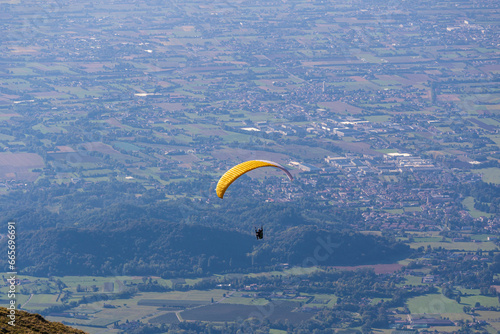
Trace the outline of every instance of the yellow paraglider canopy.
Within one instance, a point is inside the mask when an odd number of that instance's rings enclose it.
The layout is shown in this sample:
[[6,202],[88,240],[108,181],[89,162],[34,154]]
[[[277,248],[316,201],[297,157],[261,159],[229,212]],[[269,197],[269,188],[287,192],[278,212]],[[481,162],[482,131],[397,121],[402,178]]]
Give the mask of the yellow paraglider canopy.
[[290,180],[293,180],[293,178],[289,171],[279,164],[271,161],[261,160],[250,160],[237,165],[228,170],[220,179],[217,185],[216,190],[217,196],[222,199],[227,188],[238,178],[242,175],[254,169],[262,167],[273,167],[278,168],[285,172]]

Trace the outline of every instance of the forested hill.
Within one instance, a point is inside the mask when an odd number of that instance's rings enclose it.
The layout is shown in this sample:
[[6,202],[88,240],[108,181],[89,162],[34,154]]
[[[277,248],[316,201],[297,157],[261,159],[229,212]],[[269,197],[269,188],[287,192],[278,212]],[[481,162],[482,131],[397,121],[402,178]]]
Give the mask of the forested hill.
[[50,322],[46,320],[41,316],[37,314],[33,314],[20,310],[16,310],[15,319],[15,326],[12,326],[7,323],[11,320],[7,316],[9,313],[5,307],[0,307],[0,325],[2,333],[24,334],[29,333],[35,334],[38,333],[54,333],[77,334],[85,334],[85,332],[67,326],[57,322]]
[[25,253],[19,255],[18,267],[23,273],[37,275],[157,275],[167,277],[197,275],[235,270],[253,270],[286,262],[295,265],[354,265],[389,262],[407,256],[409,252],[408,246],[390,241],[384,238],[359,234],[325,230],[312,226],[292,227],[280,232],[269,232],[262,241],[257,241],[253,234],[194,224],[174,223],[157,220],[137,220],[119,228],[105,230],[101,229],[51,228],[39,231],[26,231],[19,234],[19,248]]
[[305,227],[293,227],[275,236],[274,240],[268,242],[257,249],[255,258],[259,260],[285,262],[296,265],[348,266],[365,264],[388,263],[396,261],[409,255],[411,251],[408,245],[383,237],[352,232],[327,231],[315,226],[307,226]]
[[239,232],[214,229],[204,226],[152,220],[132,221],[125,226],[118,228],[104,230],[104,229],[51,228],[40,231],[26,231],[19,236],[19,247],[27,254],[19,256],[18,264],[23,272],[38,275],[117,275],[121,274],[140,275],[157,275],[170,276],[194,274],[200,275],[207,271],[220,271],[234,267],[246,267],[252,264],[246,254],[251,251],[255,241],[252,235]]

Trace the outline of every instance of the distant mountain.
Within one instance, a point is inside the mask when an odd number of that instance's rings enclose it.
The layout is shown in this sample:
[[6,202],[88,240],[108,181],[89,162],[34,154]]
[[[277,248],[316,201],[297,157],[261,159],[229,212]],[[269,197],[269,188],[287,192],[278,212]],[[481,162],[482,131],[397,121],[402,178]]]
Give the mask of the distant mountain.
[[409,254],[409,246],[399,243],[391,242],[385,238],[353,233],[330,231],[313,226],[291,227],[281,232],[277,231],[266,234],[263,241],[257,241],[253,235],[221,228],[182,223],[173,223],[156,220],[144,220],[133,222],[121,227],[107,230],[103,227],[90,229],[64,228],[50,228],[39,231],[26,231],[18,235],[19,248],[24,252],[18,256],[18,266],[23,273],[37,275],[158,275],[166,277],[196,275],[237,270],[243,270],[273,265],[285,262],[295,265],[356,265],[376,263],[385,263],[402,258]]
[[50,322],[48,321],[38,314],[33,314],[20,310],[16,310],[15,319],[15,326],[12,326],[7,323],[11,320],[7,316],[10,312],[4,307],[0,307],[0,332],[3,333],[23,334],[28,333],[34,334],[39,333],[54,333],[77,334],[85,334],[85,332],[70,327],[57,322]]

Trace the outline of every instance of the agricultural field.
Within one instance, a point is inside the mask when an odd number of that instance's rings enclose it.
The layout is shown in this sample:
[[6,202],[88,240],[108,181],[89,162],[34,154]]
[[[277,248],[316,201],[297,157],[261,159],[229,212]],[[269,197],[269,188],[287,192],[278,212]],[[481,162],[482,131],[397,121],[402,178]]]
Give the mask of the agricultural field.
[[[271,321],[270,333],[283,333],[286,326],[335,326],[339,333],[357,330],[390,333],[389,326],[409,315],[426,314],[449,319],[459,325],[436,328],[449,333],[469,320],[478,329],[493,333],[500,330],[499,311],[500,183],[499,6],[492,0],[415,2],[331,1],[182,1],[64,1],[0,0],[0,211],[4,220],[15,220],[20,230],[19,272],[36,276],[19,276],[17,304],[26,310],[42,313],[52,320],[65,321],[92,333],[120,333],[139,321],[157,326],[183,323],[220,326],[253,318]],[[317,233],[347,233],[377,241],[374,247],[354,258],[352,265],[299,267],[291,261],[302,253],[303,229]],[[180,243],[203,229],[210,236],[251,234],[254,223],[266,226],[266,240],[249,246],[252,264],[236,270],[233,257],[216,265],[215,245],[195,251],[197,245],[181,248]],[[247,160],[271,160],[284,166],[293,176],[292,182],[272,167],[251,171],[232,185],[223,201],[214,192],[218,180],[230,167]],[[384,261],[367,260],[373,248],[396,245],[411,255],[388,254]],[[67,235],[80,236],[99,232],[103,239],[76,249],[66,242]],[[169,244],[154,237],[164,227],[178,230]],[[122,239],[108,244],[108,234],[123,238],[122,231],[132,231],[124,248]],[[254,254],[271,257],[265,265],[253,261]],[[309,260],[320,258],[325,249],[313,248]],[[7,288],[5,277],[0,290],[5,296]],[[5,231],[0,231],[0,242],[6,243]]]
[[[315,316],[320,309],[334,309],[340,301],[339,297],[333,294],[318,293],[308,294],[295,292],[289,296],[283,291],[275,290],[272,295],[263,295],[258,286],[250,286],[244,289],[237,289],[221,284],[214,289],[199,290],[192,287],[211,279],[221,282],[233,279],[274,279],[280,277],[305,277],[312,274],[325,272],[325,268],[317,267],[305,268],[295,267],[278,271],[244,274],[216,275],[210,278],[164,279],[157,277],[122,276],[110,277],[75,276],[53,277],[46,279],[29,276],[19,276],[22,281],[18,301],[24,309],[33,312],[42,312],[48,308],[70,302],[76,302],[81,304],[62,313],[49,315],[48,320],[64,322],[89,333],[121,332],[113,329],[114,324],[138,321],[155,325],[171,325],[186,321],[200,321],[210,323],[233,322],[255,317],[277,322],[286,320],[292,324],[298,324]],[[479,289],[458,288],[462,296],[459,302],[444,296],[439,292],[408,298],[407,307],[411,314],[417,316],[422,314],[457,321],[472,321],[472,315],[464,312],[465,307],[495,307],[499,306],[497,297],[482,295]],[[382,264],[380,265],[330,268],[339,271],[353,271],[370,269],[379,275],[395,274],[403,267],[399,264]],[[131,296],[122,296],[121,293],[134,286],[151,283],[158,284],[168,289],[175,287],[182,290],[160,292],[138,292]],[[422,276],[407,272],[401,286],[427,287],[433,284],[423,283],[423,275],[429,275],[429,270],[422,269]],[[413,235],[414,245],[426,244],[435,247],[442,243],[437,235],[427,232]],[[498,324],[491,318],[496,312],[477,311],[479,317],[487,319],[493,329]],[[89,298],[94,295],[106,295],[106,300],[81,302],[82,298]],[[446,241],[451,244],[450,249],[461,249],[465,243]],[[384,302],[385,298],[371,298],[370,304],[375,305]],[[489,235],[473,235],[475,240],[487,241]],[[453,327],[439,327],[440,332],[453,332]],[[61,283],[65,285],[62,290],[58,287]]]

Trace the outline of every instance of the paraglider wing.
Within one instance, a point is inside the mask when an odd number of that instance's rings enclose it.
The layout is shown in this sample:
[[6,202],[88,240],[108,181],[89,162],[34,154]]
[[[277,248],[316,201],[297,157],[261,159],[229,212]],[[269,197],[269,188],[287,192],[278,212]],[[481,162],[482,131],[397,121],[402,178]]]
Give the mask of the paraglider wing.
[[278,168],[285,172],[289,179],[293,181],[293,178],[289,171],[279,164],[271,161],[261,160],[250,160],[237,165],[233,167],[224,174],[220,179],[217,185],[216,190],[217,196],[222,199],[227,188],[238,178],[242,175],[254,169],[262,167],[273,167]]

